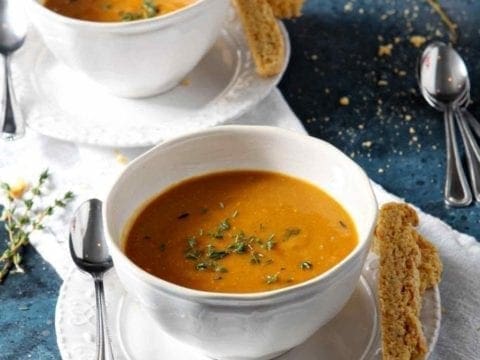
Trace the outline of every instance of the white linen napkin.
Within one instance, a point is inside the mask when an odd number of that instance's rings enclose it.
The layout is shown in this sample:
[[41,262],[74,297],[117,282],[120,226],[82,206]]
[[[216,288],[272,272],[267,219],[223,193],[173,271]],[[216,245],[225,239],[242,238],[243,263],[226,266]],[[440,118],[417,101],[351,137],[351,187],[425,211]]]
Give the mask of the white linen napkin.
[[[77,145],[48,138],[29,131],[24,139],[13,142],[0,142],[0,181],[14,181],[19,178],[33,181],[43,169],[48,168],[53,176],[51,188],[59,194],[71,189],[76,195],[75,203],[61,216],[51,220],[49,228],[44,233],[36,233],[32,238],[32,244],[37,250],[55,269],[63,279],[74,264],[70,258],[67,245],[69,220],[75,207],[88,198],[95,197],[102,199],[117,176],[125,166],[125,158],[130,160],[144,152],[147,148],[125,149],[111,149]],[[480,245],[474,238],[456,231],[440,220],[420,211],[420,231],[439,248],[444,265],[444,273],[440,288],[443,310],[443,318],[439,341],[431,359],[480,359]],[[306,131],[298,119],[289,108],[279,91],[275,91],[252,111],[229,123],[276,126],[302,132]],[[380,203],[400,199],[388,193],[378,185],[373,184],[375,193]]]

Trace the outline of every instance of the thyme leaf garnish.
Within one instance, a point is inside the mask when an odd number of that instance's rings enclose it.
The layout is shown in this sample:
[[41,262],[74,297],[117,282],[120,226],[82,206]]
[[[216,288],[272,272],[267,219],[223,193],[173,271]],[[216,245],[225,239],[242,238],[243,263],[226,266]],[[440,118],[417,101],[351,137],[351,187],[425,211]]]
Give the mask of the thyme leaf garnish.
[[256,252],[252,252],[251,254],[250,263],[252,264],[256,264],[256,265],[261,263],[262,259],[264,256],[263,254]]
[[265,276],[265,282],[270,285],[271,284],[278,282],[279,278],[279,274],[278,272],[274,274],[269,274]]
[[312,265],[311,261],[304,261],[300,263],[300,268],[303,270],[311,270],[313,267],[313,263]]
[[225,231],[229,230],[231,227],[230,223],[228,218],[227,218],[220,222],[215,231],[211,233],[211,236],[216,239],[223,239]]
[[290,227],[285,230],[284,236],[284,240],[286,240],[290,239],[290,238],[298,235],[301,233],[301,229],[297,227]]
[[187,218],[190,214],[187,212],[181,214],[176,218],[179,219],[183,219]]

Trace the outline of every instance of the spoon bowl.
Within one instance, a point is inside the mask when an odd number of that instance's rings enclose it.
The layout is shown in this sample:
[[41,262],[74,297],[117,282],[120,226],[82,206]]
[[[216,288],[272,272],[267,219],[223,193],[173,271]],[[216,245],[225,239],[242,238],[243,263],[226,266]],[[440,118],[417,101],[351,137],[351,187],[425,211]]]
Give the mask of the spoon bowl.
[[103,233],[102,212],[102,204],[100,200],[96,199],[92,199],[83,203],[77,210],[71,224],[70,231],[70,250],[72,258],[76,265],[83,271],[92,274],[96,274],[103,273],[109,270],[113,265],[105,240]]
[[420,63],[420,84],[423,91],[441,103],[446,104],[451,104],[458,101],[462,94],[468,90],[469,85],[468,72],[465,64],[460,56],[452,47],[440,42],[434,42],[427,46],[423,52]]

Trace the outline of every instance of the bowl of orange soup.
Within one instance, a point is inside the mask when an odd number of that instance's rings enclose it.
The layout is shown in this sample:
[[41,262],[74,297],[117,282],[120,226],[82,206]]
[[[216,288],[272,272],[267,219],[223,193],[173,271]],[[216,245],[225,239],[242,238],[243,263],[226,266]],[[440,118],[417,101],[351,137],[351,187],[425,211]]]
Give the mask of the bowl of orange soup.
[[167,91],[175,86],[193,69],[214,43],[220,32],[228,10],[229,2],[224,0],[25,0],[27,12],[34,26],[41,36],[45,44],[58,60],[100,84],[110,92],[121,97],[147,97]]
[[109,245],[117,273],[124,287],[167,334],[194,347],[214,359],[270,359],[300,344],[340,311],[356,287],[369,248],[377,213],[377,204],[368,179],[363,170],[344,154],[324,141],[278,128],[254,126],[222,126],[180,137],[159,145],[131,163],[119,177],[107,197],[104,209],[104,222]]

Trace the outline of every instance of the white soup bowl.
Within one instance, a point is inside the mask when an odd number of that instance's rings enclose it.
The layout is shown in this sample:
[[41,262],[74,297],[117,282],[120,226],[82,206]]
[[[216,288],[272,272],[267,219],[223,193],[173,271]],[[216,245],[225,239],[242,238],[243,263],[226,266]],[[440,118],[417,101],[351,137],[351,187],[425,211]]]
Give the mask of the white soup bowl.
[[[166,333],[179,340],[188,343],[214,359],[268,359],[302,343],[341,310],[357,285],[370,244],[377,214],[377,203],[368,179],[363,170],[339,150],[324,141],[278,128],[255,126],[222,126],[180,137],[157,146],[131,163],[120,176],[109,193],[104,206],[104,223],[109,246],[118,275],[125,288],[141,305]],[[306,282],[282,289],[256,293],[236,294],[199,291],[176,285],[149,274],[135,264],[124,254],[123,243],[125,228],[134,213],[154,196],[182,180],[203,174],[234,169],[249,169],[281,172],[313,183],[336,199],[350,215],[357,229],[358,243],[352,252],[338,264],[326,272]]]
[[80,20],[63,16],[42,6],[43,0],[26,0],[26,9],[33,24],[42,37],[45,44],[58,60],[102,85],[110,92],[118,96],[134,98],[150,96],[169,90],[175,86],[193,69],[214,43],[220,33],[229,5],[228,0],[199,0],[191,5],[171,13],[149,19],[127,22],[115,22],[111,23]]

